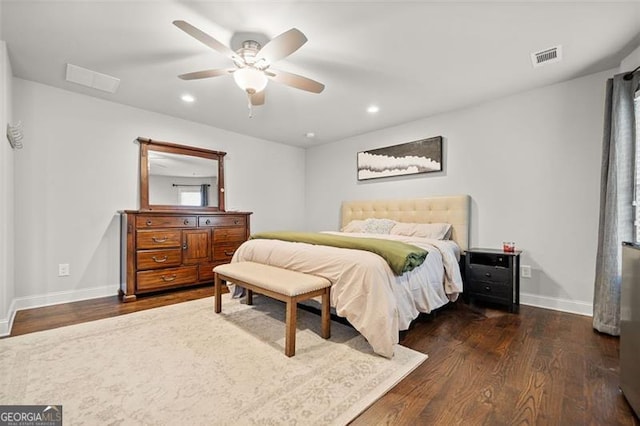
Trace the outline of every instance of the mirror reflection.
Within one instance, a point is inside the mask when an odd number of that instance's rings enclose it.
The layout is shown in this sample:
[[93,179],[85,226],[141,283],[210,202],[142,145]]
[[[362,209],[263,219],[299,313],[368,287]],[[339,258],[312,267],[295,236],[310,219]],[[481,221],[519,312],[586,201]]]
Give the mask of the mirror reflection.
[[149,205],[164,205],[210,207],[218,207],[218,161],[213,159],[149,150],[148,157]]

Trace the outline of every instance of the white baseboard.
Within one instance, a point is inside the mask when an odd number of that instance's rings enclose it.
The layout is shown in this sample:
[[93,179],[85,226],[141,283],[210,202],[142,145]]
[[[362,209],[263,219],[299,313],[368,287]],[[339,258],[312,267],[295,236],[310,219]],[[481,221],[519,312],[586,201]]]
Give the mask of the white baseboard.
[[587,316],[593,316],[593,305],[590,303],[578,301],[537,295],[524,293],[520,293],[520,304],[549,309]]
[[16,298],[12,301],[7,314],[7,319],[0,320],[0,337],[9,335],[12,327],[16,312],[21,310],[72,302],[97,298],[117,295],[119,286],[116,285],[112,286],[107,286],[90,288],[86,289],[72,290],[50,293],[43,295],[32,296]]

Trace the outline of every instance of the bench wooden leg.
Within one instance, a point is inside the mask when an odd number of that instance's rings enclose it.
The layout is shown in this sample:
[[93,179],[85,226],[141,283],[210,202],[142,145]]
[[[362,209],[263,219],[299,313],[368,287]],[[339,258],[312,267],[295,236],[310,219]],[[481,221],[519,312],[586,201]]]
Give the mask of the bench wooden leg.
[[290,299],[286,304],[286,324],[285,347],[285,356],[291,357],[295,355],[295,345],[297,322],[297,303],[293,300]]
[[214,289],[215,293],[214,304],[214,309],[215,313],[220,313],[221,311],[221,293],[222,295],[221,281],[222,281],[220,277],[216,272],[214,275]]
[[246,301],[247,305],[253,305],[253,290],[246,288]]
[[322,332],[321,336],[326,339],[328,339],[331,337],[330,326],[331,322],[330,311],[330,287],[327,287],[326,292],[322,296],[321,320],[322,322]]

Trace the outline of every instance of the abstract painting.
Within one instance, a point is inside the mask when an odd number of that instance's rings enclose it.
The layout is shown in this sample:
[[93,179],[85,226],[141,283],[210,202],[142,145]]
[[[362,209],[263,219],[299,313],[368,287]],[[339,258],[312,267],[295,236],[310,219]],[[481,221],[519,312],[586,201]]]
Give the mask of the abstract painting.
[[442,171],[442,137],[438,136],[402,144],[366,151],[359,152],[357,156],[357,162],[358,180],[364,180],[385,177],[397,176]]

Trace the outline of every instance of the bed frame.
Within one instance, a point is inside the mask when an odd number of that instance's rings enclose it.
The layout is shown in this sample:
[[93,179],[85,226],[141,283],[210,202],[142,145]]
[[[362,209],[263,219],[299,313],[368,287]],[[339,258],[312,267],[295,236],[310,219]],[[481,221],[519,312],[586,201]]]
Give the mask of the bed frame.
[[369,218],[388,218],[399,222],[414,223],[450,223],[452,227],[451,240],[455,241],[463,251],[469,248],[470,198],[467,194],[456,196],[447,196],[390,200],[350,201],[343,202],[341,210],[341,228],[345,226],[352,220],[363,220]]

